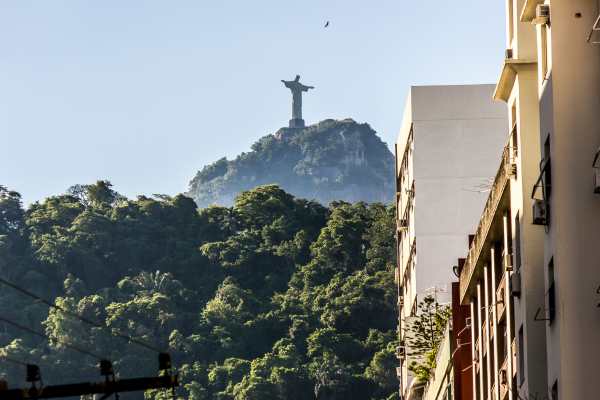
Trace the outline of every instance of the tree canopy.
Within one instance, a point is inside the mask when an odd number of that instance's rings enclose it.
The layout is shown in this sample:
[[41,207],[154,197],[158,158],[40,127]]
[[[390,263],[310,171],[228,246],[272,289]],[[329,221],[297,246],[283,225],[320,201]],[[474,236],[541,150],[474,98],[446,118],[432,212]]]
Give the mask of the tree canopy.
[[[397,391],[394,351],[397,344],[394,277],[394,209],[380,204],[334,202],[328,207],[290,195],[275,185],[261,186],[238,195],[232,207],[210,207],[198,210],[192,200],[183,195],[125,198],[114,191],[109,182],[101,181],[94,184],[73,186],[65,194],[51,197],[23,208],[19,194],[0,186],[0,276],[51,301],[65,310],[101,324],[93,327],[4,286],[0,291],[0,316],[45,333],[47,338],[36,337],[0,321],[0,355],[40,365],[46,385],[99,378],[95,358],[72,351],[73,345],[110,359],[121,378],[157,374],[157,353],[117,338],[114,333],[122,332],[170,353],[182,381],[179,398],[198,400],[394,399]],[[10,387],[24,386],[24,367],[0,361],[0,374],[6,376]],[[145,393],[147,399],[167,399],[166,394],[158,390]],[[140,399],[140,394],[122,394],[122,399]]]

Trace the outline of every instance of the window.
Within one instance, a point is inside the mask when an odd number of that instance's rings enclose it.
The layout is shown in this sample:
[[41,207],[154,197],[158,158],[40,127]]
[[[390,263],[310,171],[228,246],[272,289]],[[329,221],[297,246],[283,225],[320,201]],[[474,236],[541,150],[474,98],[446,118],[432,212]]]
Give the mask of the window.
[[518,138],[517,115],[517,105],[515,100],[511,108],[511,122],[512,126],[511,135],[510,145],[511,149],[511,161],[518,156]]
[[508,36],[509,46],[513,44],[512,43],[514,36],[514,0],[507,0],[508,4],[507,10],[508,30]]
[[546,201],[550,196],[551,188],[552,184],[551,175],[551,164],[550,159],[551,161],[550,153],[551,155],[550,140],[550,136],[549,133],[544,144],[544,156],[542,162],[543,163],[542,167],[543,177],[544,194]]
[[555,280],[554,275],[554,262],[552,257],[548,265],[548,283],[547,302],[548,320],[550,325],[554,321],[556,308]]
[[540,162],[540,172],[532,191],[531,197],[534,201],[534,219],[533,223],[539,225],[548,225],[550,220],[550,206],[549,201],[551,194],[552,184],[551,161],[551,157],[550,134],[548,134],[544,143],[542,158]]
[[520,216],[518,211],[515,217],[515,238],[514,249],[515,260],[514,258],[515,266],[515,271],[519,271],[521,267],[521,235]]
[[551,400],[557,400],[559,399],[558,394],[558,381],[555,381],[551,389]]
[[539,27],[540,31],[540,48],[539,52],[540,60],[540,65],[541,83],[548,79],[549,67],[549,49],[548,44],[549,28],[546,24]]
[[521,324],[518,334],[518,361],[519,365],[518,367],[519,381],[519,385],[523,384],[525,380],[525,352],[523,327]]
[[511,126],[514,128],[516,126],[517,122],[517,109],[516,100],[515,100],[512,105],[511,110]]

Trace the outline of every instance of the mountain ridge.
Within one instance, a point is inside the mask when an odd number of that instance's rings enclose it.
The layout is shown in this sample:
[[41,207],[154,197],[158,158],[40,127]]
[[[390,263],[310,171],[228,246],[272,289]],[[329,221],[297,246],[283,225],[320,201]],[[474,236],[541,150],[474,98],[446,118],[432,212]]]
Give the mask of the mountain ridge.
[[198,171],[190,183],[187,195],[195,200],[200,208],[214,204],[228,206],[232,205],[236,196],[243,191],[265,184],[276,184],[296,196],[318,201],[324,205],[337,200],[352,202],[364,201],[370,203],[377,202],[388,203],[392,201],[394,188],[394,157],[387,146],[367,123],[359,123],[350,118],[341,120],[327,119],[304,128],[282,128],[272,134],[264,136],[252,145],[250,152],[244,152],[231,161],[224,157]]

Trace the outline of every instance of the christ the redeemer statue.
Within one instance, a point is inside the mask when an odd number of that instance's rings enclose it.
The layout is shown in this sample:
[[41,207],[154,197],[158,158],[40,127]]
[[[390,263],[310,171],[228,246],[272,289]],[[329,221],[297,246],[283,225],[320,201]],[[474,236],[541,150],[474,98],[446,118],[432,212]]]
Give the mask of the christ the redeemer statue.
[[302,117],[302,92],[306,92],[310,89],[314,89],[314,86],[305,86],[299,82],[301,76],[297,75],[293,81],[288,81],[282,80],[285,86],[291,90],[293,96],[292,113],[292,118],[289,122],[289,128],[302,128],[306,126]]

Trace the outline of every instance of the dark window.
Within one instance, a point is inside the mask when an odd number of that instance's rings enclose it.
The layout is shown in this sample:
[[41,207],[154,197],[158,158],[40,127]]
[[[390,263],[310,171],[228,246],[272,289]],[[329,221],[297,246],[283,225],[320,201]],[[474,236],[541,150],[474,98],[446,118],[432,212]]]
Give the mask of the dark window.
[[519,150],[518,143],[518,130],[517,125],[515,120],[514,125],[511,134],[511,144],[512,150],[511,157],[517,157],[518,155],[518,148]]
[[523,326],[521,326],[518,333],[518,353],[519,371],[518,369],[519,377],[519,384],[522,385],[525,380],[525,350],[524,341]]
[[548,265],[548,290],[547,294],[548,306],[548,318],[550,325],[554,321],[556,309],[556,298],[555,287],[554,266],[554,262],[552,257]]
[[546,201],[550,198],[552,184],[551,169],[550,144],[550,139],[549,134],[544,145],[544,159],[542,160],[543,176],[544,197]]
[[517,271],[520,270],[521,266],[521,237],[520,216],[518,212],[515,218],[515,252],[514,250],[515,258],[515,268]]
[[559,399],[558,394],[558,383],[559,382],[555,381],[552,387],[551,392],[551,400],[557,400]]

